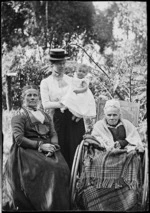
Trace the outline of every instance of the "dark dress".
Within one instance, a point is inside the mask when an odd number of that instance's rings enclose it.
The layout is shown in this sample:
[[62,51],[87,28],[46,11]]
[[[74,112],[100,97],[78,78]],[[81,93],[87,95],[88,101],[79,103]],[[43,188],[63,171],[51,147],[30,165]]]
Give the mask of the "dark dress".
[[[13,142],[8,159],[5,165],[4,176],[4,187],[6,190],[9,206],[13,210],[40,210],[44,211],[59,210],[70,210],[70,199],[69,190],[70,172],[68,166],[65,160],[60,151],[56,151],[51,157],[46,157],[44,153],[40,152],[36,149],[29,146],[32,140],[41,140],[47,143],[51,143],[50,138],[55,132],[51,119],[47,114],[43,112],[45,115],[45,120],[43,124],[34,117],[31,112],[25,110],[21,110],[20,114],[12,118]],[[24,147],[21,146],[24,144]]]
[[107,124],[108,125],[108,129],[109,129],[113,137],[114,142],[118,141],[121,147],[122,150],[128,143],[129,142],[125,139],[126,137],[126,133],[125,128],[120,120],[119,120],[117,125],[115,126],[111,126]]
[[54,115],[53,117],[56,133],[57,131],[58,136],[59,144],[61,148],[61,151],[64,157],[70,168],[71,170],[73,160],[74,158],[75,151],[77,147],[83,139],[83,135],[85,134],[85,128],[83,119],[80,119],[78,122],[72,121],[72,114],[68,109],[64,111],[64,113],[61,112],[60,109],[55,109]]

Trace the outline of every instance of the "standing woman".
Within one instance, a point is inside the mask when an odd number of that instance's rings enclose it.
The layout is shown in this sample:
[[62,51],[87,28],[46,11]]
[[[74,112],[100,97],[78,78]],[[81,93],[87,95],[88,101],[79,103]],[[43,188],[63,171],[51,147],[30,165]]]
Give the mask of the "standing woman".
[[71,168],[76,148],[83,138],[82,137],[85,133],[85,131],[84,122],[82,118],[79,121],[73,120],[73,116],[71,112],[67,109],[63,112],[62,113],[60,109],[64,107],[60,102],[61,98],[65,95],[68,90],[69,86],[72,82],[72,77],[70,77],[65,74],[64,73],[65,69],[64,68],[66,57],[65,51],[62,49],[51,49],[50,54],[50,59],[52,66],[52,74],[48,77],[42,80],[41,83],[40,88],[42,104],[45,110],[46,109],[51,109],[52,114],[56,132],[57,132],[58,136],[58,141],[61,148],[61,151],[67,162],[71,170]]
[[4,191],[6,192],[5,197],[7,197],[7,202],[3,206],[4,210],[31,210],[47,211],[56,210],[69,210],[70,208],[69,184],[70,176],[70,172],[67,164],[59,149],[58,138],[51,119],[48,114],[38,108],[39,100],[39,92],[36,86],[32,85],[28,85],[23,88],[22,97],[23,95],[23,106],[17,115],[12,118],[12,124],[13,142],[8,159],[5,165],[4,178]]

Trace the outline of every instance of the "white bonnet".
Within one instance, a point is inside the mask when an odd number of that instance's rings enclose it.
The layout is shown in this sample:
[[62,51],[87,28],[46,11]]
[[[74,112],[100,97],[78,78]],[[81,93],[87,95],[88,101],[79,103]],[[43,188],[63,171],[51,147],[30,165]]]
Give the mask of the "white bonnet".
[[120,109],[120,102],[118,100],[112,99],[111,100],[107,100],[105,104],[104,110],[109,107],[114,107],[118,109],[119,111]]

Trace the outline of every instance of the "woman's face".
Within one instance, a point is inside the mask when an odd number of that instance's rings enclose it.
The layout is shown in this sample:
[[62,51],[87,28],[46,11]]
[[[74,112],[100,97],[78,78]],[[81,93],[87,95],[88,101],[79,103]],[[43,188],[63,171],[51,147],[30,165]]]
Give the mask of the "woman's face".
[[38,90],[34,89],[29,89],[25,91],[24,100],[24,105],[32,108],[37,107],[39,100],[39,94]]
[[105,117],[109,125],[116,125],[117,124],[119,119],[120,119],[120,110],[114,107],[107,107],[105,110]]
[[58,77],[63,75],[63,74],[65,71],[64,66],[65,68],[65,61],[59,61],[57,62],[52,65],[53,67],[53,75]]

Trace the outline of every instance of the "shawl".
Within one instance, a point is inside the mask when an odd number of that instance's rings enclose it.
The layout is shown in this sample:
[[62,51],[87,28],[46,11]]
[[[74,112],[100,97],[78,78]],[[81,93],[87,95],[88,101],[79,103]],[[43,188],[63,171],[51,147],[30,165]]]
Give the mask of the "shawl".
[[[110,131],[107,126],[105,119],[104,117],[102,120],[96,122],[93,128],[93,130],[91,134],[93,136],[100,142],[101,146],[105,147],[108,150],[112,149],[114,145],[114,142],[113,137]],[[125,128],[126,134],[126,136],[125,140],[127,140],[129,144],[126,147],[127,151],[129,152],[129,151],[134,149],[138,147],[143,147],[143,145],[140,137],[137,131],[135,126],[129,121],[125,119],[121,119],[121,121],[123,124]]]
[[88,135],[84,137],[86,147],[82,162],[82,168],[80,177],[77,181],[77,191],[75,201],[77,205],[80,209],[87,210],[110,211],[124,211],[128,210],[137,205],[140,200],[140,196],[142,187],[142,168],[140,155],[134,150],[128,152],[124,149],[115,149],[108,151],[104,151],[100,145],[96,139],[92,136]]
[[140,158],[135,150],[131,151],[127,154],[126,150],[121,150],[115,149],[111,151],[100,151],[98,150],[92,153],[92,155],[87,155],[84,160],[84,166],[79,183],[79,187],[83,188],[83,186],[93,185],[97,188],[119,188],[128,185],[128,187],[133,189],[136,190],[139,184],[140,179],[140,183],[142,178],[138,179],[139,178]]

